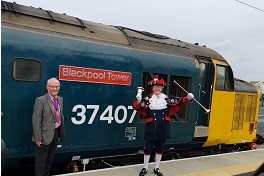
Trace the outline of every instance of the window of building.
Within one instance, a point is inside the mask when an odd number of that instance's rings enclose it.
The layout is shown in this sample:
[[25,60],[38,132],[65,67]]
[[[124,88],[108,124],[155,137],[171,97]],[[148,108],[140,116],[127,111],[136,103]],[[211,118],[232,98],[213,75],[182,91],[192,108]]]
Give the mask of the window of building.
[[36,82],[40,80],[41,78],[42,66],[40,61],[33,59],[20,58],[16,58],[13,60],[12,67],[12,78],[18,81],[25,81]]

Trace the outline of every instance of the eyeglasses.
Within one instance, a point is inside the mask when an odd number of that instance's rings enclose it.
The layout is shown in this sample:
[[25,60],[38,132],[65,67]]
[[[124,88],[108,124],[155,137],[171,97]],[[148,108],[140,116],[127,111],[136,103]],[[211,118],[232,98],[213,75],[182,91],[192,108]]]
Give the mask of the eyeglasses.
[[59,86],[47,86],[54,89],[55,87],[57,89],[61,87]]

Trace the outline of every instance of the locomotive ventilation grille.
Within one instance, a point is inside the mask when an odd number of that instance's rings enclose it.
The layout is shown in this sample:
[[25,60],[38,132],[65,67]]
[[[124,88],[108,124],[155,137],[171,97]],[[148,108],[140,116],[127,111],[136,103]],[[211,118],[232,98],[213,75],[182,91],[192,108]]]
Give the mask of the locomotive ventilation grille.
[[233,122],[233,130],[243,130],[243,126],[244,122],[255,122],[255,118],[257,102],[257,95],[253,94],[249,94],[237,93],[236,95],[234,111]]

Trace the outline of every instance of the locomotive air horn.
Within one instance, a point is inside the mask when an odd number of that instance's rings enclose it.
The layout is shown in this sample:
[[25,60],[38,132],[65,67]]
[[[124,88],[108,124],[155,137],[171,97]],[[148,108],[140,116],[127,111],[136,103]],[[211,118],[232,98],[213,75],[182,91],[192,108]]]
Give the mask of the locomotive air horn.
[[[202,105],[194,98],[192,99],[205,110],[205,113],[209,113],[210,111],[210,109],[207,109]],[[188,94],[188,93],[179,83],[174,80],[173,82],[177,84],[182,90]]]

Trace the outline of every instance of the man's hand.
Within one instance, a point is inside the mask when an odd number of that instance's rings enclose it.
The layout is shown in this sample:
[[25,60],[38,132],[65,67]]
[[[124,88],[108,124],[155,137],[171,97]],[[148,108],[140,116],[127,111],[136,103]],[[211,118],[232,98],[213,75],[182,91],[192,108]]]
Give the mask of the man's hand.
[[41,144],[41,141],[36,141],[36,144],[39,148]]

